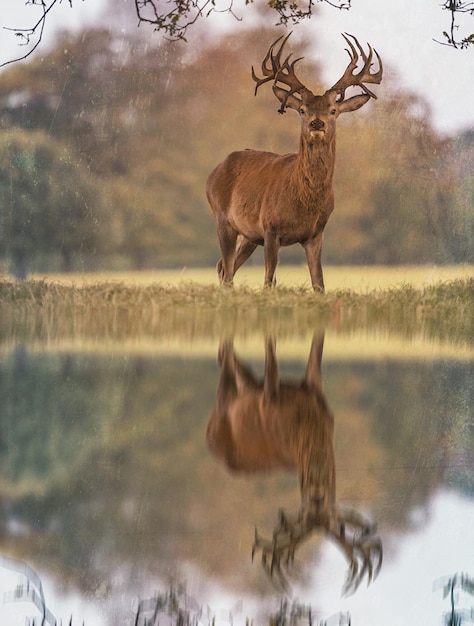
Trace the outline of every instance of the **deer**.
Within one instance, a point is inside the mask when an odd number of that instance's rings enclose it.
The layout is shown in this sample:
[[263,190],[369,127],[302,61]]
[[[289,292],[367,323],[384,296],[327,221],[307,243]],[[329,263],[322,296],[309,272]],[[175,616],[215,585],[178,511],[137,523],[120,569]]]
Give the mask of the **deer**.
[[340,547],[350,564],[343,590],[344,595],[353,594],[367,573],[368,583],[376,578],[381,568],[383,552],[381,540],[376,533],[376,526],[355,510],[341,508],[336,501],[335,457],[333,444],[334,416],[323,393],[321,367],[324,338],[323,333],[314,333],[304,377],[300,382],[280,380],[276,355],[276,341],[271,335],[265,338],[265,360],[263,382],[236,355],[231,338],[223,341],[219,345],[218,360],[221,370],[214,408],[207,427],[207,440],[210,451],[227,465],[230,471],[238,473],[253,473],[282,468],[298,471],[301,503],[297,512],[291,515],[280,509],[272,538],[261,537],[256,528],[251,558],[260,550],[264,570],[279,588],[288,589],[289,568],[293,564],[297,547],[320,528]]
[[[283,50],[291,31],[276,50],[277,45],[283,37],[279,37],[268,49],[261,66],[262,78],[257,76],[252,65],[252,77],[256,84],[255,95],[262,84],[272,81],[272,90],[281,105],[278,111],[282,115],[288,108],[298,112],[301,122],[299,153],[282,155],[250,149],[232,152],[209,174],[206,184],[206,194],[213,213],[222,257],[217,261],[217,272],[221,285],[232,286],[234,275],[259,245],[263,245],[265,270],[264,287],[276,285],[275,274],[280,247],[299,243],[304,249],[314,291],[325,293],[321,260],[323,232],[334,207],[333,179],[336,149],[336,121],[340,114],[355,111],[377,96],[365,84],[380,84],[383,72],[382,62],[378,52],[369,45],[367,54],[354,35],[344,34],[350,61],[341,78],[322,95],[315,95],[295,75],[295,64],[302,59],[291,60],[291,54],[282,60]],[[346,91],[353,86],[363,91],[346,99]],[[371,71],[375,55],[378,66],[377,71]],[[358,70],[360,56],[364,62]]]

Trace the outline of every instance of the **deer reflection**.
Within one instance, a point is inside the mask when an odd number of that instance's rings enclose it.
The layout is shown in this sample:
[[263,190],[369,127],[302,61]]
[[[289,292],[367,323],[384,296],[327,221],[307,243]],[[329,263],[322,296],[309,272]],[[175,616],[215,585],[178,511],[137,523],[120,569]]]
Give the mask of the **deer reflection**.
[[221,342],[218,355],[221,372],[215,405],[207,430],[207,438],[210,449],[234,471],[255,472],[277,468],[298,468],[301,502],[298,512],[291,515],[281,510],[271,538],[265,538],[256,531],[252,555],[261,550],[262,564],[271,578],[286,589],[288,568],[293,562],[297,547],[317,529],[324,529],[328,536],[334,540],[345,555],[350,564],[343,591],[346,595],[354,592],[366,574],[369,582],[377,577],[382,561],[382,546],[374,525],[357,512],[340,508],[336,501],[335,462],[333,443],[334,418],[323,393],[321,371],[324,335],[314,335],[303,381],[299,383],[280,381],[274,339],[268,336],[265,341],[265,361],[263,382],[258,380],[250,369],[236,356],[232,339]]

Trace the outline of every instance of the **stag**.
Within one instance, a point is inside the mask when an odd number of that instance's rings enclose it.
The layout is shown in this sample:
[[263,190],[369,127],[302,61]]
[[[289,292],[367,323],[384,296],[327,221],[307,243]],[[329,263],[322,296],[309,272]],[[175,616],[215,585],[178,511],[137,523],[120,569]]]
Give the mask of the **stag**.
[[[262,78],[258,78],[252,66],[252,77],[256,83],[255,94],[263,83],[272,82],[273,92],[281,104],[278,112],[283,113],[289,108],[299,112],[301,124],[299,153],[282,155],[249,149],[232,153],[209,174],[206,186],[207,197],[213,212],[222,256],[216,267],[221,284],[231,286],[236,272],[260,244],[264,247],[265,274],[264,286],[274,286],[279,247],[299,243],[304,248],[314,291],[324,292],[324,285],[321,258],[323,231],[334,206],[333,184],[336,120],[341,113],[355,111],[376,96],[365,83],[381,84],[383,69],[381,59],[376,51],[369,45],[367,54],[353,35],[343,35],[348,47],[350,61],[342,77],[322,95],[314,95],[295,75],[295,64],[302,59],[291,60],[291,54],[282,61],[282,53],[289,34],[276,51],[280,37],[269,47],[262,64]],[[346,99],[346,90],[351,87],[359,87],[363,92]],[[379,69],[371,73],[375,53]],[[364,63],[358,70],[360,56]]]
[[232,341],[221,342],[218,357],[221,373],[215,405],[207,430],[208,445],[215,455],[225,461],[230,469],[237,472],[255,472],[277,468],[298,468],[301,499],[300,508],[294,516],[281,511],[271,539],[267,539],[256,533],[251,557],[261,549],[263,566],[268,574],[280,587],[287,588],[287,571],[294,559],[296,548],[317,529],[323,529],[340,547],[350,564],[343,591],[345,595],[354,592],[366,574],[369,582],[377,576],[382,563],[382,545],[375,531],[375,526],[354,510],[340,508],[336,501],[335,463],[333,444],[333,431],[334,419],[322,390],[321,365],[323,335],[313,337],[305,375],[302,383],[280,381],[274,339],[266,339],[264,375],[264,382],[258,381],[252,372],[235,354]]

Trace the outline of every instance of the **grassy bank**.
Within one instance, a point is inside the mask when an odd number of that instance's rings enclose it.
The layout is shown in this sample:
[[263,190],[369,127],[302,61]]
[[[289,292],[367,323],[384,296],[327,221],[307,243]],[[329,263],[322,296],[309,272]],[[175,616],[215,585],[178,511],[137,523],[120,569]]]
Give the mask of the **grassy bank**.
[[363,328],[377,328],[408,336],[421,333],[438,339],[472,344],[474,337],[474,278],[463,278],[418,287],[408,284],[359,292],[349,289],[329,290],[326,295],[316,294],[305,287],[279,287],[269,290],[240,287],[229,289],[193,282],[180,282],[174,285],[158,283],[135,284],[127,281],[68,283],[45,280],[12,281],[7,279],[0,280],[1,337],[24,339],[34,337],[52,340],[69,337],[129,339],[140,336],[220,337],[223,333],[241,335],[261,331],[297,336],[317,327],[326,326],[341,332],[349,332]]

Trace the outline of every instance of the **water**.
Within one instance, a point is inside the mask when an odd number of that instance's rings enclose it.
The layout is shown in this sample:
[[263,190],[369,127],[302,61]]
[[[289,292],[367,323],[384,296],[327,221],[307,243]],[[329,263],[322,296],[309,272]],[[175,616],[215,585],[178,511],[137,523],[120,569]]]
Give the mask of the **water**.
[[[473,356],[471,346],[451,343],[436,344],[423,337],[392,338],[373,329],[342,336],[333,331],[325,332],[320,382],[319,362],[323,333],[278,337],[240,334],[220,340],[196,337],[181,342],[178,334],[166,342],[41,342],[4,339],[0,354],[0,482],[0,551],[7,559],[0,562],[0,624],[8,626],[41,617],[31,596],[41,586],[47,608],[58,622],[99,626],[134,624],[139,601],[174,590],[182,607],[203,624],[267,623],[285,598],[311,608],[313,623],[329,618],[328,624],[376,625],[441,624],[450,604],[441,587],[458,571],[474,577]],[[260,537],[271,537],[283,508],[288,524],[300,514],[304,495],[298,475],[310,476],[308,490],[324,510],[303,523],[304,540],[295,548],[295,562],[286,569],[284,548],[281,553],[282,581],[277,567],[270,578],[261,564],[261,543],[251,559],[256,527]],[[352,587],[353,595],[342,596],[354,542],[361,548],[352,552],[359,565],[365,548],[368,562],[376,568],[378,542],[384,547],[380,573],[369,585],[367,572]],[[346,541],[336,541],[323,527],[326,513],[363,517],[355,529],[348,524]],[[457,609],[471,609],[473,597],[458,590]],[[301,531],[301,520],[292,526],[295,536]],[[289,539],[281,527],[277,541]]]

